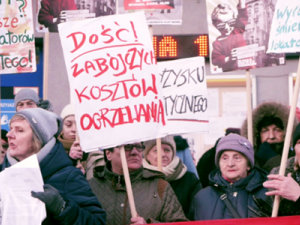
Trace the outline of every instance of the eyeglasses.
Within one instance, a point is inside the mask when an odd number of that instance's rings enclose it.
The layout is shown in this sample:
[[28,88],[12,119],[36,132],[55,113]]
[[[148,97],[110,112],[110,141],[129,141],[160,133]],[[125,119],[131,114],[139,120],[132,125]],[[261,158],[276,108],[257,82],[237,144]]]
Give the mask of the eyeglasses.
[[234,18],[232,19],[231,19],[225,22],[218,23],[216,26],[218,30],[223,30],[224,29],[226,24],[227,24],[231,27],[233,27],[236,23],[236,19]]
[[134,147],[135,148],[137,148],[135,149],[139,152],[143,152],[141,151],[145,150],[145,146],[143,145],[139,145],[129,144],[124,146],[125,151],[132,151]]

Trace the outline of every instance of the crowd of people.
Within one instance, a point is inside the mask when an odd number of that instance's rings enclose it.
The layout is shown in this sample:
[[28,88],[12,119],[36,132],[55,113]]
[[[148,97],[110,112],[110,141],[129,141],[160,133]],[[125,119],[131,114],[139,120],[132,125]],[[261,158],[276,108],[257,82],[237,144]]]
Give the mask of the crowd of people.
[[74,107],[70,104],[65,107],[59,116],[52,112],[52,106],[49,101],[39,99],[36,93],[29,89],[22,89],[15,97],[16,114],[10,119],[10,131],[1,130],[1,162],[3,170],[25,159],[33,154],[37,155],[44,183],[44,192],[31,192],[31,196],[45,203],[47,213],[47,217],[42,224],[106,224],[111,225],[156,223],[256,217],[271,216],[273,196],[278,195],[282,197],[279,212],[279,216],[300,215],[300,125],[295,118],[293,136],[285,176],[278,175],[290,108],[280,103],[270,102],[263,103],[253,110],[253,146],[247,139],[247,124],[246,120],[240,129],[234,128],[227,129],[225,136],[218,139],[214,147],[207,151],[199,161],[196,169],[186,140],[179,136],[167,136],[161,139],[162,169],[158,169],[157,147],[156,140],[151,140],[124,145],[125,152],[137,214],[134,218],[131,213],[120,154],[121,146],[96,151],[88,154],[83,152],[80,146],[80,141],[77,136]]

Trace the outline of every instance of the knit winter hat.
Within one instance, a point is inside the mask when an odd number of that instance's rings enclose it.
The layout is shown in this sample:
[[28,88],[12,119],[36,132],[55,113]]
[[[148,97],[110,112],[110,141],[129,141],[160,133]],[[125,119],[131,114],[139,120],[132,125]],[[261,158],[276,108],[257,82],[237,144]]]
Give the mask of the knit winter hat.
[[71,115],[75,115],[75,109],[73,104],[69,104],[65,106],[62,111],[60,117],[61,115],[62,120],[63,120],[67,117]]
[[25,100],[30,100],[34,101],[38,106],[39,100],[39,98],[37,94],[34,90],[30,89],[29,89],[25,88],[27,89],[22,89],[15,95],[14,102],[15,108],[17,108],[17,105],[20,101]]
[[300,122],[296,127],[294,132],[293,135],[293,147],[294,149],[297,142],[300,138]]
[[[163,138],[161,138],[161,142],[162,144],[166,144],[170,146],[172,148],[174,155],[173,153],[173,158],[176,154],[176,146],[173,136],[167,136]],[[152,139],[154,140],[151,140],[143,142],[144,147],[145,145],[145,150],[143,152],[144,157],[146,158],[149,152],[152,148],[152,147],[156,145],[156,139]]]
[[219,168],[219,158],[220,156],[222,151],[227,150],[231,150],[236,151],[241,153],[249,160],[251,164],[251,168],[255,167],[254,166],[254,151],[252,146],[250,142],[244,137],[240,136],[241,135],[231,133],[231,134],[221,138],[218,144],[216,149],[215,162],[217,168]]
[[37,136],[40,141],[41,141],[43,147],[46,143],[47,143],[53,138],[51,137],[56,137],[61,133],[62,125],[62,121],[60,117],[53,113],[49,111],[39,108],[32,108],[28,109],[25,109],[20,111],[15,114],[12,118],[17,115],[19,115],[25,118],[29,123],[32,129]]

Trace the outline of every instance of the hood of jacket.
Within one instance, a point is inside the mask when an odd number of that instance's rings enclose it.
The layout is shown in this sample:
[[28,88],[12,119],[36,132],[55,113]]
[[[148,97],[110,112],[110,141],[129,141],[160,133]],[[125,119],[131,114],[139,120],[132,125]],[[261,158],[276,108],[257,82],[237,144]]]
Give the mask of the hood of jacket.
[[[258,130],[258,126],[262,120],[266,117],[275,116],[273,117],[278,117],[282,121],[284,129],[284,133],[285,135],[289,116],[289,107],[280,103],[274,102],[266,102],[261,104],[254,109],[252,113],[253,121],[252,127],[253,131],[253,145],[255,153],[258,149],[260,142],[260,131]],[[248,129],[247,118],[246,118],[241,128],[241,136],[248,138]],[[293,130],[294,130],[298,122],[296,117],[295,117],[293,126]]]
[[[42,160],[39,165],[41,170],[42,176],[44,180],[45,181],[58,171],[65,167],[69,166],[73,166],[72,162],[69,158],[65,151],[65,150],[62,145],[57,139],[55,144],[51,150]],[[6,157],[2,165],[2,170],[11,166]]]
[[214,186],[219,187],[225,190],[228,188],[231,188],[231,190],[236,191],[241,189],[245,189],[249,192],[251,192],[258,188],[262,187],[263,181],[264,183],[267,179],[267,175],[268,175],[267,171],[261,169],[257,167],[254,167],[248,176],[240,180],[233,183],[232,185],[222,177],[221,171],[218,169],[212,171],[209,175],[209,180],[210,186]]

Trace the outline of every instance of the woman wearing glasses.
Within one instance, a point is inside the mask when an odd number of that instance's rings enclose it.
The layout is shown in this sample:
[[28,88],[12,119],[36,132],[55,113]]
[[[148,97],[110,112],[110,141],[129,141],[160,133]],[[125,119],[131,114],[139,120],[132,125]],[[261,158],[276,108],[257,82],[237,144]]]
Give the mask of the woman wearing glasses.
[[120,147],[116,147],[105,150],[105,158],[107,162],[104,167],[95,167],[94,177],[88,181],[90,185],[107,214],[107,225],[138,224],[169,222],[186,221],[186,218],[178,201],[172,189],[168,183],[162,179],[164,176],[161,172],[144,169],[142,165],[142,151],[146,148],[140,143],[133,143],[124,146],[127,163],[131,181],[135,204],[138,216],[132,218],[128,201],[120,154]]
[[[191,203],[194,197],[201,188],[201,184],[199,180],[194,173],[188,171],[186,166],[176,155],[176,145],[173,136],[167,136],[161,139],[162,145],[162,171],[165,175],[165,180],[169,182],[183,208],[185,215],[187,216]],[[144,143],[146,148],[144,152],[143,167],[152,170],[158,170],[157,163],[157,151],[156,140],[151,140]]]
[[255,196],[266,200],[267,196],[265,194],[268,190],[261,185],[266,180],[267,172],[256,167],[254,167],[254,151],[252,145],[247,139],[236,134],[230,134],[222,138],[218,143],[216,151],[215,162],[217,169],[211,172],[209,176],[210,186],[199,191],[195,197],[191,206],[190,217],[196,220],[210,220],[219,219],[242,218],[257,217],[248,207],[256,208],[253,196]]

